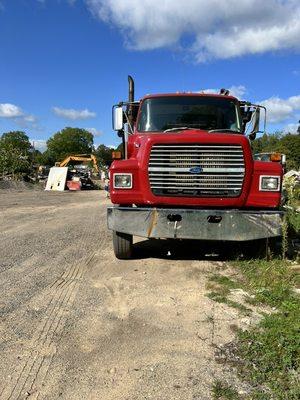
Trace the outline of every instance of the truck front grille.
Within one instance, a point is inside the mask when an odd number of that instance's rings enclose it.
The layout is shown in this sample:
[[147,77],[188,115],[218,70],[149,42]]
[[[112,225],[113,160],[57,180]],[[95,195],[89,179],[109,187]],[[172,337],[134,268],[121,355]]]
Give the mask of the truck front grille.
[[194,144],[157,144],[152,146],[148,168],[150,185],[153,194],[160,196],[216,197],[237,197],[241,194],[245,173],[245,167],[242,145]]

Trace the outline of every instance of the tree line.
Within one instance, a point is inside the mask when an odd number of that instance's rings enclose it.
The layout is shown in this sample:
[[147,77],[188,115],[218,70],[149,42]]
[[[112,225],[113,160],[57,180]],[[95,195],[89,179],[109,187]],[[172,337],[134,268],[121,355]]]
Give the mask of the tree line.
[[[51,166],[72,154],[94,154],[98,161],[99,167],[109,166],[112,161],[112,155],[113,149],[103,144],[95,147],[93,134],[86,130],[81,128],[66,127],[49,138],[47,142],[47,148],[43,153],[33,147],[26,133],[21,131],[15,131],[3,133],[0,138],[0,175],[14,175],[22,173],[29,173],[35,165],[42,165]],[[280,132],[273,134],[265,134],[251,143],[253,153],[276,152],[280,152],[286,154],[287,158],[287,169],[300,169],[300,134],[295,135]],[[117,149],[121,149],[121,144]]]
[[279,152],[280,153],[286,154],[287,162],[287,169],[289,170],[293,169],[298,170],[300,169],[300,134],[285,134],[281,132],[277,132],[277,133],[269,135],[265,134],[258,138],[252,142],[252,149],[254,154],[259,153]]
[[68,156],[74,154],[94,154],[100,167],[109,166],[112,161],[112,153],[113,149],[103,144],[96,146],[94,144],[94,138],[93,134],[86,130],[81,128],[66,127],[49,138],[47,142],[47,149],[43,152],[36,149],[31,143],[27,134],[21,131],[14,131],[3,133],[0,138],[0,176],[8,175],[15,176],[28,173],[37,165],[53,166],[56,162],[60,162]]

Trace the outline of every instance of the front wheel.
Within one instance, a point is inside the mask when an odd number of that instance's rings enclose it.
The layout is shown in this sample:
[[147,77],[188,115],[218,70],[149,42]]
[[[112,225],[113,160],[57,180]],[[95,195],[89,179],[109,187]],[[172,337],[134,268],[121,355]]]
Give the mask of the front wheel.
[[129,234],[113,231],[113,245],[115,256],[119,259],[129,259],[132,257],[133,247],[133,236]]

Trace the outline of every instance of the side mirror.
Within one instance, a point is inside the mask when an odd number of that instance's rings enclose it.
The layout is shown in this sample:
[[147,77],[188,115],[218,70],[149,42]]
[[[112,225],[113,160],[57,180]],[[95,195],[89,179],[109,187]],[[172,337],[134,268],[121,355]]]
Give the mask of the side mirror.
[[260,124],[260,108],[256,108],[254,115],[253,128],[250,134],[249,135],[250,140],[255,140],[256,136],[257,133],[260,132],[260,128],[259,130]]
[[123,129],[123,111],[122,107],[115,106],[113,109],[113,130],[118,131],[124,130]]

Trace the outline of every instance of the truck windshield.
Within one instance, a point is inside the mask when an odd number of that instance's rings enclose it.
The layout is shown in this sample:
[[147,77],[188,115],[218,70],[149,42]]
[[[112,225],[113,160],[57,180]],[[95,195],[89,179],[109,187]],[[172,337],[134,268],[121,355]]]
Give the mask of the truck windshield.
[[140,112],[137,128],[139,132],[159,132],[186,128],[210,130],[227,130],[241,133],[240,123],[238,109],[236,102],[226,98],[202,96],[167,96],[150,98],[143,101]]

